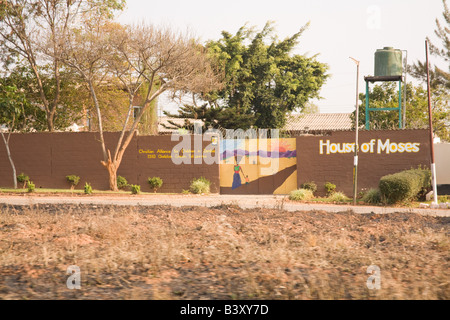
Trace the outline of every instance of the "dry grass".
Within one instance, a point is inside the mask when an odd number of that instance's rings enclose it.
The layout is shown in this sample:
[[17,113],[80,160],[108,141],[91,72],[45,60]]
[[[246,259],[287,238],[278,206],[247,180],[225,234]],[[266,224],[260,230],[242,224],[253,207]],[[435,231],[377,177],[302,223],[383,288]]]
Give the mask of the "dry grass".
[[[48,206],[35,207],[2,207],[0,212],[0,298],[5,299],[280,299],[450,299],[449,268],[449,218],[427,217],[414,214],[362,215],[345,212],[336,214],[323,212],[289,212],[265,209],[243,210],[233,206],[210,208],[62,206]],[[69,265],[78,265],[81,270],[81,290],[69,290],[66,286],[66,270]],[[369,290],[366,286],[368,265],[378,265],[381,269],[381,290]]]

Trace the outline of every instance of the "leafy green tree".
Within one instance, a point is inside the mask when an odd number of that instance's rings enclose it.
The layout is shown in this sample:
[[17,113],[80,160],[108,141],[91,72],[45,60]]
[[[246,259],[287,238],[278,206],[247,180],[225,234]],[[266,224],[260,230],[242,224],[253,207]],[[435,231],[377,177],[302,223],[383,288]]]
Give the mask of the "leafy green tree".
[[[88,102],[88,92],[84,87],[79,85],[79,80],[73,73],[62,70],[59,77],[60,96],[58,104],[59,106],[58,112],[53,116],[53,127],[55,130],[64,129],[80,119],[82,115],[82,109]],[[48,123],[46,119],[46,113],[43,109],[40,97],[36,91],[35,80],[32,70],[27,66],[22,64],[18,64],[2,78],[0,80],[1,85],[6,86],[14,86],[22,93],[28,102],[27,119],[27,126],[37,131],[43,131],[48,129]],[[46,95],[53,95],[56,81],[49,73],[41,77],[43,89]]]
[[[93,11],[111,15],[117,10],[123,9],[124,0],[9,0],[0,2],[0,48],[1,58],[6,68],[19,62],[26,63],[33,80],[33,92],[39,100],[39,104],[45,113],[46,128],[50,131],[55,131],[55,116],[65,109],[61,103],[64,67],[59,57],[61,48],[60,40],[70,31],[73,25],[78,23],[79,17]],[[62,114],[61,119],[66,118]]]
[[[446,0],[443,0],[444,12],[443,10],[444,23],[440,22],[439,19],[436,19],[436,25],[435,34],[442,44],[443,48],[440,48],[436,45],[432,43],[429,37],[427,37],[430,49],[432,55],[443,60],[443,62],[447,64],[446,69],[434,66],[434,68],[430,68],[430,77],[431,87],[436,90],[439,88],[441,90],[446,90],[450,89],[450,11],[446,2]],[[409,67],[411,73],[414,77],[427,82],[426,62],[417,61],[418,62]]]
[[299,32],[281,41],[274,36],[274,29],[269,21],[262,30],[257,32],[244,26],[240,28],[235,36],[223,30],[221,39],[217,41],[210,41],[206,44],[209,54],[216,62],[216,66],[224,76],[224,87],[220,90],[212,91],[201,95],[200,100],[205,102],[199,105],[195,101],[192,106],[184,106],[177,116],[166,112],[166,115],[181,118],[199,119],[204,121],[206,127],[234,129],[247,129],[251,127],[262,128],[282,128],[286,122],[288,114],[294,111],[301,111],[307,104],[310,99],[319,97],[319,92],[328,77],[326,73],[328,66],[316,60],[316,56],[308,57],[292,53],[308,25],[301,28]]
[[[408,82],[407,89],[406,114],[406,128],[428,128],[428,97],[427,90],[420,86],[415,86]],[[450,112],[447,99],[446,94],[438,90],[432,90],[433,131],[442,139],[450,142],[450,130],[448,124],[450,121]],[[398,107],[398,90],[396,82],[385,82],[380,85],[375,85],[369,93],[370,108],[393,108]],[[399,127],[399,116],[398,111],[372,111],[370,114],[370,129],[394,129]],[[359,123],[360,127],[364,127],[365,123],[365,94],[360,94],[361,103],[359,109]],[[354,124],[356,111],[354,111],[351,116]]]
[[316,104],[309,102],[305,105],[305,106],[302,111],[305,114],[315,114],[320,113],[319,105],[318,107]]
[[24,93],[20,91],[14,86],[10,86],[0,85],[0,125],[4,128],[0,128],[0,132],[6,149],[7,154],[12,170],[13,176],[14,188],[17,188],[16,169],[10,149],[10,139],[12,131],[21,131],[27,129],[27,115],[30,108],[30,105],[26,98]]
[[[431,54],[440,59],[447,64],[446,70],[437,66],[430,67],[431,103],[433,119],[433,130],[435,134],[443,140],[450,141],[450,111],[448,102],[450,83],[450,40],[449,36],[450,32],[450,12],[447,5],[446,0],[443,0],[444,11],[443,15],[445,23],[442,23],[436,18],[436,25],[435,34],[442,43],[443,49],[434,44],[427,38],[430,48]],[[420,86],[414,86],[408,83],[407,88],[406,123],[406,128],[427,128],[429,119],[428,110],[428,99],[427,90]],[[383,83],[385,84],[375,86],[369,94],[371,107],[398,107],[398,92],[394,83]],[[371,112],[371,128],[382,129],[390,129],[398,126],[398,113],[394,111]],[[427,82],[426,62],[417,61],[415,64],[408,66],[408,72],[423,83]],[[362,126],[365,121],[365,95],[361,93],[360,97],[362,101],[360,109],[360,125]],[[354,119],[355,111],[352,115]]]

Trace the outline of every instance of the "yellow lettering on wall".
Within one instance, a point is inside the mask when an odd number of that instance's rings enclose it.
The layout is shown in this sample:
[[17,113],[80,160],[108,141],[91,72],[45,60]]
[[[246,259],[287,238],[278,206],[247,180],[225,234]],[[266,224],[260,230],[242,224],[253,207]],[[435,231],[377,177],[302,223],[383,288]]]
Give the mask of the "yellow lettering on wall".
[[[375,153],[379,154],[386,153],[384,154],[407,153],[418,153],[420,150],[420,143],[404,142],[397,143],[387,139],[384,141],[380,139],[371,139],[370,142],[365,142],[360,145],[360,151],[363,153]],[[329,140],[319,140],[319,154],[323,155],[324,154],[328,155],[333,154],[346,154],[351,153],[355,151],[355,143],[333,143]]]
[[380,154],[381,154],[382,151],[385,151],[388,155],[389,153],[389,147],[390,141],[391,140],[387,139],[384,144],[382,143],[381,139],[378,139],[378,146],[377,153]]

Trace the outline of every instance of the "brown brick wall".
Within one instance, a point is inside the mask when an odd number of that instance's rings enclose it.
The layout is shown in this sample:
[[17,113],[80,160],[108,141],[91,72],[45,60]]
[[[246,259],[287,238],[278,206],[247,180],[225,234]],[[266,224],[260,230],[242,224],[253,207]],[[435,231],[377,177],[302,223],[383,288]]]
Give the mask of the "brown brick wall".
[[[87,181],[96,189],[108,190],[108,172],[101,164],[102,154],[98,133],[31,133],[29,134],[12,134],[10,142],[11,153],[16,166],[17,174],[23,172],[30,176],[37,188],[70,188],[64,177],[70,174],[80,175],[81,179],[77,189],[81,189]],[[211,192],[219,192],[219,165],[174,165],[170,158],[162,159],[148,159],[147,154],[140,154],[138,149],[154,150],[156,154],[158,149],[169,151],[179,142],[171,140],[171,136],[140,136],[134,138],[128,147],[117,175],[125,176],[130,184],[140,184],[142,191],[150,191],[147,181],[148,177],[157,176],[161,177],[164,183],[159,192],[180,192],[184,189],[188,189],[192,179],[204,176],[212,182]],[[0,145],[0,187],[13,187],[12,172],[6,153],[3,141]],[[115,142],[119,138],[119,133],[104,133],[107,146],[113,153]],[[209,145],[205,141],[204,146]]]
[[[419,166],[430,167],[429,130],[395,130],[393,131],[361,131],[359,135],[360,147],[358,173],[358,190],[378,187],[379,180],[382,176]],[[353,193],[353,152],[342,154],[320,154],[320,141],[335,143],[355,143],[355,132],[345,132],[334,132],[329,136],[306,136],[297,138],[297,154],[298,186],[305,182],[314,181],[318,187],[318,195],[325,195],[324,184],[328,181],[337,185],[337,190],[342,192],[351,197]],[[388,138],[392,142],[400,143],[413,142],[420,143],[420,151],[416,153],[399,152],[387,154],[384,152],[377,154],[376,146],[379,138],[384,143]],[[363,143],[368,143],[372,138],[376,140],[374,153],[362,153],[361,148]]]
[[[140,136],[137,140],[137,157],[136,164],[139,169],[137,173],[137,179],[142,191],[151,191],[146,180],[150,177],[158,176],[164,180],[162,191],[169,192],[180,192],[184,189],[189,189],[190,182],[195,178],[205,177],[211,181],[211,192],[218,193],[220,189],[219,176],[219,165],[194,164],[193,158],[191,165],[185,164],[175,165],[170,158],[161,158],[168,155],[167,151],[171,151],[180,141],[171,141],[171,136]],[[139,153],[139,150],[146,151],[154,151],[155,159],[148,159],[148,153]],[[210,144],[207,142],[203,142],[203,148]],[[164,152],[158,154],[158,149]],[[192,148],[194,147],[194,143],[192,139]]]
[[[10,147],[18,174],[23,172],[30,176],[37,188],[70,188],[64,177],[70,174],[80,175],[81,180],[77,188],[81,189],[87,181],[96,189],[108,190],[108,177],[106,169],[100,164],[102,155],[98,133],[31,133],[11,135]],[[140,136],[133,139],[126,152],[117,174],[126,177],[129,183],[141,185],[141,191],[150,191],[147,181],[148,177],[159,176],[165,181],[159,192],[180,192],[184,189],[188,189],[192,179],[204,176],[212,182],[211,191],[216,193],[220,191],[219,172],[219,165],[184,165],[174,165],[170,158],[162,158],[168,153],[158,153],[158,149],[163,152],[171,149],[180,142],[171,140],[171,136]],[[319,154],[320,141],[335,143],[354,143],[355,132],[335,132],[328,136],[305,136],[297,138],[297,166],[298,186],[307,181],[314,181],[318,186],[318,195],[324,195],[323,184],[328,181],[337,185],[337,189],[351,196],[353,185],[353,152],[342,154]],[[428,130],[395,130],[393,131],[360,131],[360,144],[380,139],[383,143],[389,138],[391,142],[400,143],[413,142],[420,143],[420,151],[416,153],[395,153],[389,154],[365,153],[359,152],[358,190],[377,187],[379,179],[385,175],[421,165],[429,168],[430,163]],[[0,142],[0,187],[13,187],[12,173],[3,142]],[[115,142],[118,138],[118,133],[106,133],[105,138],[108,147],[113,148]],[[155,157],[151,159],[139,150],[152,151]],[[203,141],[203,148],[210,143]]]

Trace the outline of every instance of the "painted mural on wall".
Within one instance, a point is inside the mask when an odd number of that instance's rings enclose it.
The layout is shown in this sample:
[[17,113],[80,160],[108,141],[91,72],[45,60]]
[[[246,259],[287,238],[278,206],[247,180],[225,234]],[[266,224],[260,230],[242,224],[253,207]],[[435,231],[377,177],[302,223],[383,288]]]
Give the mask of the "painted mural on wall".
[[220,151],[220,189],[222,194],[287,194],[291,191],[297,189],[297,161],[296,138],[287,138],[285,139],[238,139],[234,140],[230,139],[221,140]]

